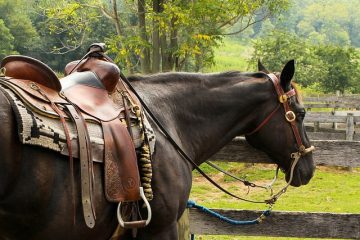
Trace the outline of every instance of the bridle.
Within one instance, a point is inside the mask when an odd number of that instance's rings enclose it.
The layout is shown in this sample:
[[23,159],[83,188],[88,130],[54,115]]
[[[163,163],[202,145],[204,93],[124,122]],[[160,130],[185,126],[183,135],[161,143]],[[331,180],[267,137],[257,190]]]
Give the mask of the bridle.
[[302,141],[298,128],[296,124],[296,114],[291,110],[289,102],[290,98],[296,95],[296,90],[293,88],[289,91],[285,93],[282,88],[279,80],[275,74],[269,73],[271,74],[267,74],[274,86],[278,96],[279,103],[273,111],[251,132],[245,135],[249,136],[257,132],[268,123],[275,113],[279,110],[282,104],[285,111],[285,119],[290,125],[297,143],[298,151],[290,154],[292,159],[296,157],[296,156],[300,157],[305,155],[315,150],[314,146],[309,146],[311,147],[306,148]]
[[302,141],[299,130],[296,124],[296,114],[291,110],[289,102],[289,98],[296,96],[296,90],[293,88],[287,92],[284,92],[281,86],[278,77],[274,74],[271,73],[266,75],[269,77],[273,84],[277,94],[279,103],[275,108],[254,130],[247,134],[244,135],[249,136],[257,132],[268,123],[275,114],[280,108],[281,104],[283,106],[285,113],[285,119],[290,125],[297,144],[297,152],[290,153],[290,158],[292,161],[290,171],[290,175],[289,179],[287,183],[277,194],[273,195],[271,199],[267,200],[269,204],[273,204],[283,193],[285,193],[288,187],[292,181],[295,167],[301,157],[315,150],[315,146],[305,147]]

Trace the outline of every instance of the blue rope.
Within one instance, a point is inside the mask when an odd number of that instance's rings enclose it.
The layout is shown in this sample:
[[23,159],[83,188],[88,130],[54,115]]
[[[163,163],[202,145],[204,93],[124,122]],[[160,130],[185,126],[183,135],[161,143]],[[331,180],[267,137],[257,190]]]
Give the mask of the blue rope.
[[251,220],[237,220],[231,219],[218,213],[207,208],[203,206],[196,204],[195,201],[191,200],[188,200],[187,204],[187,208],[196,208],[217,218],[230,224],[237,225],[252,225],[260,223],[261,221],[271,214],[271,210],[270,208],[264,211],[263,212],[257,219]]

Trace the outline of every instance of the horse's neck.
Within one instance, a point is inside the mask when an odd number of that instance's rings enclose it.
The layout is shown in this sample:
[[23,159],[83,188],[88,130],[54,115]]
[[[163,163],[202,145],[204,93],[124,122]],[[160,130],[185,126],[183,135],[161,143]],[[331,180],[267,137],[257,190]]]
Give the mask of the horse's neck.
[[[136,82],[135,85],[151,109],[170,134],[186,153],[190,155],[198,164],[200,164],[232,140],[235,136],[249,132],[254,128],[254,120],[259,116],[256,113],[269,98],[269,93],[270,83],[262,79],[255,80],[245,76],[242,79],[219,82],[209,82],[205,75],[199,75],[206,78],[202,80],[177,81],[171,78],[161,84],[151,81]],[[216,79],[211,79],[211,81],[216,81]]]

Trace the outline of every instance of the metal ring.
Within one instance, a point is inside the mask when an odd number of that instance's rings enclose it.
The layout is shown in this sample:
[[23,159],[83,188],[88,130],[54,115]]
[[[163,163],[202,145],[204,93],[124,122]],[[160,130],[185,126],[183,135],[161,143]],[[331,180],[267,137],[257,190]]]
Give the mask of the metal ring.
[[61,90],[59,93],[59,96],[64,99],[66,99],[66,97],[64,93],[65,92]]
[[38,91],[40,89],[38,85],[34,82],[30,82],[29,85],[31,89]]

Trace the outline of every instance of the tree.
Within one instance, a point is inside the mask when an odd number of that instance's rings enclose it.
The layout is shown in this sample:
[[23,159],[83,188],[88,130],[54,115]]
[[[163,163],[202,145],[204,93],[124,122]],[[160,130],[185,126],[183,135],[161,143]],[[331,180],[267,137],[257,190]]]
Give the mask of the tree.
[[[89,22],[102,17],[107,18],[115,30],[103,38],[109,45],[109,52],[115,56],[115,60],[127,68],[130,72],[135,71],[151,72],[177,70],[200,70],[202,67],[213,63],[213,47],[218,45],[223,36],[243,31],[256,22],[261,21],[274,14],[278,13],[287,6],[288,0],[246,0],[242,1],[232,0],[219,1],[207,0],[192,1],[188,0],[117,0],[104,1],[86,0],[75,2],[63,1],[54,7],[49,7],[46,12],[46,19],[43,23],[49,25],[52,33],[58,33],[61,45],[68,46],[79,46],[83,44],[81,36],[86,36],[86,32],[92,31],[88,27]],[[229,33],[228,28],[238,22],[239,28]],[[90,17],[94,12],[94,18]]]
[[295,81],[304,86],[308,86],[313,84],[318,81],[322,81],[326,76],[327,70],[327,66],[324,65],[321,58],[315,54],[313,46],[306,41],[301,39],[294,34],[280,31],[273,31],[261,39],[256,40],[254,43],[254,48],[255,50],[249,62],[255,65],[258,59],[262,59],[265,66],[273,71],[281,71],[282,67],[289,59],[296,59],[296,64]]
[[1,48],[4,55],[16,52],[22,54],[27,54],[31,52],[35,48],[39,47],[39,40],[37,32],[31,21],[29,10],[25,7],[27,6],[27,2],[23,0],[14,0],[12,1],[0,0],[0,21],[1,35]]
[[327,68],[327,74],[325,79],[320,82],[322,89],[326,92],[333,92],[338,90],[343,94],[346,90],[355,92],[359,92],[360,88],[360,84],[357,82],[360,77],[359,71],[360,69],[359,54],[354,48],[350,47],[344,47],[329,45],[324,45],[317,48],[316,53],[322,60],[322,61]]
[[[359,2],[356,0],[344,0],[340,1],[334,0],[303,0],[301,1],[292,1],[288,10],[284,11],[278,16],[276,18],[272,17],[271,20],[276,29],[291,32],[296,34],[300,37],[307,38],[315,44],[336,44],[340,46],[347,45],[351,45],[356,47],[360,47],[360,36],[358,32],[360,25],[359,19],[360,11],[358,7]],[[262,32],[267,32],[268,28],[262,27],[257,32],[259,37]]]
[[13,42],[14,41],[14,37],[12,35],[10,31],[5,25],[4,21],[1,18],[0,20],[0,33],[1,31],[0,38],[0,43],[1,41],[0,50],[0,59],[2,59],[6,56],[10,54],[15,54]]
[[313,85],[319,85],[322,91],[327,92],[334,92],[338,90],[344,93],[345,91],[360,92],[360,84],[357,82],[360,77],[360,69],[359,52],[355,49],[351,47],[345,47],[334,45],[314,45],[309,41],[301,39],[297,35],[284,32],[275,31],[262,39],[255,41],[254,46],[255,50],[250,61],[254,64],[261,58],[265,66],[274,71],[280,71],[283,64],[291,59],[295,59],[297,64],[296,68],[295,79],[298,83],[305,87]]

